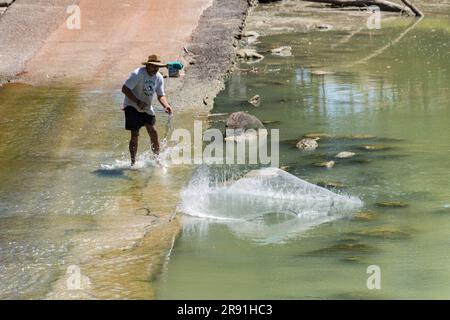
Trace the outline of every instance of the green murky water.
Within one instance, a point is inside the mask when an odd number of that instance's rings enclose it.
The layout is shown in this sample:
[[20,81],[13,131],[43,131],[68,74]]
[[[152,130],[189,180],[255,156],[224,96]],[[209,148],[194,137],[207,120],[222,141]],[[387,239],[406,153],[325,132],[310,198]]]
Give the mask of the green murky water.
[[[292,229],[260,229],[268,235],[257,234],[235,224],[185,217],[184,230],[173,248],[170,259],[158,283],[158,298],[178,299],[183,298],[197,299],[302,298],[322,299],[333,298],[450,298],[450,179],[448,155],[450,151],[450,26],[448,15],[437,15],[420,22],[395,44],[363,63],[357,63],[395,39],[415,21],[404,19],[398,24],[385,24],[381,30],[362,30],[349,39],[349,32],[335,31],[277,35],[261,38],[256,47],[260,53],[282,45],[291,45],[293,57],[280,57],[266,53],[263,61],[252,65],[240,64],[243,71],[235,73],[227,83],[226,89],[216,98],[214,113],[246,110],[262,120],[273,121],[267,128],[280,128],[280,163],[289,172],[309,182],[338,182],[344,186],[333,191],[357,196],[364,201],[364,211],[371,214],[355,219],[343,219],[323,224],[305,231]],[[333,137],[319,140],[319,149],[310,153],[303,153],[291,145],[306,133],[327,133]],[[381,290],[368,290],[366,270],[370,264],[381,267]],[[341,160],[333,157],[340,151],[356,152],[355,158]],[[337,164],[331,169],[315,167],[314,162],[334,160]],[[383,201],[401,202],[408,206],[398,208],[378,206]],[[254,107],[246,101],[258,93],[262,99],[260,107]],[[276,241],[261,241],[261,236],[275,236]],[[369,145],[382,147],[376,150],[364,149]],[[317,74],[318,69],[328,74]]]

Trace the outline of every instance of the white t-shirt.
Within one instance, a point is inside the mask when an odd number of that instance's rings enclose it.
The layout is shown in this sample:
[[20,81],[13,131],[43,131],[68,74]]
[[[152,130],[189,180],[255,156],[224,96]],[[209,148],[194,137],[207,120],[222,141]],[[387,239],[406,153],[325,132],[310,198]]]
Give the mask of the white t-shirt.
[[159,96],[164,96],[164,80],[162,75],[158,71],[155,75],[151,76],[148,74],[145,67],[140,67],[133,71],[125,82],[124,85],[130,89],[137,98],[145,102],[148,106],[143,109],[139,108],[136,103],[132,101],[126,96],[124,100],[124,108],[127,106],[133,106],[137,111],[141,112],[145,112],[151,115],[154,115],[154,111],[151,104],[155,93]]

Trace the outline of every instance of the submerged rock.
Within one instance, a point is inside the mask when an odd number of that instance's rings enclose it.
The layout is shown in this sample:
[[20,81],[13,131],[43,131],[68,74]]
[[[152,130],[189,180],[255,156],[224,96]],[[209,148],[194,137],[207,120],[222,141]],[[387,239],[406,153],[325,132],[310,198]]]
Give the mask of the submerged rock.
[[237,51],[236,54],[239,58],[250,60],[254,59],[259,60],[263,59],[265,57],[254,50],[252,49],[241,49]]
[[365,145],[360,147],[361,149],[371,151],[379,151],[391,149],[391,147],[383,145]]
[[337,158],[344,159],[350,158],[356,155],[356,154],[352,152],[347,152],[346,151],[338,153],[335,157]]
[[250,44],[251,44],[255,43],[260,35],[257,32],[253,31],[247,31],[242,34],[242,37],[247,39],[247,43]]
[[310,72],[312,73],[310,74],[315,75],[319,75],[317,76],[324,75],[330,75],[334,73],[330,71],[320,70],[314,70]]
[[358,212],[353,216],[352,220],[357,221],[372,221],[375,219],[375,215],[373,213],[369,212]]
[[305,138],[301,140],[296,144],[296,146],[297,148],[305,151],[313,151],[318,148],[318,144],[316,140],[316,139],[309,138]]
[[289,46],[282,46],[277,48],[271,49],[271,53],[275,55],[281,56],[285,56],[285,57],[293,55],[292,54],[291,50],[293,49]]
[[404,202],[396,201],[385,201],[383,202],[377,202],[375,205],[379,207],[399,208],[404,208],[409,206],[410,205]]
[[262,123],[265,125],[277,124],[281,122],[282,121],[276,120],[262,120]]
[[395,227],[386,226],[388,227],[379,227],[356,232],[353,234],[360,236],[365,236],[378,238],[382,238],[401,239],[410,237],[410,234],[405,231]]
[[329,162],[324,162],[314,163],[314,166],[319,167],[333,168],[335,166],[335,162],[333,161],[327,161]]
[[249,101],[249,103],[250,103],[254,106],[259,106],[261,102],[261,97],[258,95],[256,95],[252,97]]
[[322,139],[330,139],[335,137],[335,136],[330,134],[324,133],[309,133],[303,136],[306,138],[309,138],[317,140]]
[[242,36],[243,37],[259,37],[259,33],[258,33],[255,31],[247,31],[243,33]]
[[361,260],[361,258],[359,257],[351,256],[349,257],[345,257],[341,259],[342,261],[347,262],[360,262]]
[[356,139],[356,140],[360,139],[362,140],[371,139],[375,139],[376,137],[375,135],[365,134],[354,134],[347,137],[351,139]]

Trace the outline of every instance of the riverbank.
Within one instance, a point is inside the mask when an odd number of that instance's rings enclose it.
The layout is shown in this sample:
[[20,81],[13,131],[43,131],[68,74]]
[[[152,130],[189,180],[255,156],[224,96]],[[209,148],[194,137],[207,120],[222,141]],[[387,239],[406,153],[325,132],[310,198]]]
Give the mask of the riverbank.
[[[57,161],[76,162],[74,174],[64,169],[59,174],[53,173],[50,181],[40,182],[56,190],[67,189],[64,195],[85,206],[75,195],[86,188],[86,195],[103,192],[80,181],[80,175],[103,185],[102,178],[114,179],[114,173],[118,170],[126,179],[113,196],[107,193],[108,202],[101,205],[94,215],[84,214],[74,222],[64,216],[64,199],[53,200],[61,203],[54,215],[47,212],[44,224],[69,236],[67,246],[71,248],[56,265],[59,270],[46,270],[55,277],[45,298],[90,298],[155,298],[151,280],[160,270],[180,228],[179,220],[175,215],[179,191],[190,175],[191,167],[169,168],[168,174],[158,169],[142,169],[128,171],[121,167],[111,174],[99,167],[111,150],[125,153],[128,136],[122,128],[122,115],[118,113],[121,96],[119,88],[129,72],[137,66],[148,53],[157,51],[167,60],[181,59],[187,66],[184,77],[167,79],[166,91],[175,112],[174,127],[190,128],[194,119],[202,119],[212,106],[214,97],[223,87],[224,78],[234,62],[235,39],[241,31],[249,6],[247,0],[197,0],[181,4],[177,1],[152,2],[152,7],[145,9],[148,2],[136,0],[132,8],[110,7],[110,1],[97,1],[95,6],[89,1],[78,1],[83,18],[81,31],[67,30],[64,22],[47,38],[39,49],[37,41],[19,60],[10,60],[9,77],[2,72],[4,79],[30,84],[34,86],[6,85],[0,94],[8,94],[11,103],[35,91],[63,93],[60,103],[68,104],[64,96],[70,94],[72,98],[68,107],[54,105],[60,117],[58,135],[52,135],[52,144],[45,143],[49,150],[39,149],[39,153]],[[72,275],[69,266],[76,266],[84,279],[79,290],[68,290],[67,282]],[[1,19],[0,23],[12,21],[21,8],[12,6]],[[15,47],[11,30],[8,31],[9,43],[16,50],[22,45],[19,40]],[[15,297],[37,297],[32,292],[21,296],[16,290]],[[164,131],[164,116],[160,115],[159,129]],[[40,108],[39,101],[30,101],[30,105]],[[27,223],[39,222],[30,215]],[[87,21],[91,27],[82,29]],[[36,184],[32,178],[27,185]],[[42,110],[41,117],[49,111]],[[154,29],[154,33],[144,31]]]

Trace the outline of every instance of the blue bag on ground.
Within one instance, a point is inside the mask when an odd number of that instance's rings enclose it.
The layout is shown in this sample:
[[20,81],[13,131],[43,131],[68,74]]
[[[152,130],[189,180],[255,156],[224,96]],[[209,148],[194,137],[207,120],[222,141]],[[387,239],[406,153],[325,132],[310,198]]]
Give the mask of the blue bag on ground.
[[178,77],[179,75],[179,71],[183,69],[184,66],[183,65],[180,61],[175,61],[171,62],[168,62],[167,64],[169,75],[169,77]]

